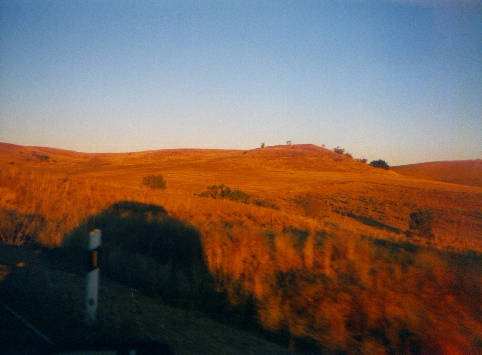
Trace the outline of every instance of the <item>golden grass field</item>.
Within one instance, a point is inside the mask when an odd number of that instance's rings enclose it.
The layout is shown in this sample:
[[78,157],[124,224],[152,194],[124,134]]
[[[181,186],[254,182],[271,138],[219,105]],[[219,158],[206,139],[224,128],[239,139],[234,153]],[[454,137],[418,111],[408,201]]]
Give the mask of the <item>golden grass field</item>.
[[[408,228],[409,213],[419,208],[430,209],[435,217],[434,230],[435,238],[429,242],[443,248],[482,250],[482,226],[481,222],[482,190],[480,186],[468,186],[480,178],[480,162],[475,162],[460,175],[458,165],[454,163],[453,175],[460,181],[464,176],[467,185],[428,180],[426,175],[418,179],[371,167],[323,148],[312,145],[279,146],[245,151],[180,149],[114,154],[88,154],[47,148],[27,147],[4,144],[0,146],[0,206],[24,213],[39,213],[47,219],[48,226],[40,237],[42,242],[53,245],[60,244],[63,235],[85,218],[102,210],[115,201],[130,200],[160,204],[173,215],[200,226],[227,220],[248,225],[253,224],[280,231],[286,226],[298,226],[315,229],[331,222],[338,224],[348,231],[381,235],[380,231],[334,211],[350,212],[369,217],[404,231]],[[273,202],[281,208],[276,210],[223,200],[212,200],[193,196],[214,184],[223,184],[242,190],[255,197]],[[162,174],[167,182],[167,190],[152,190],[140,184],[144,175]],[[44,162],[36,155],[46,155],[50,159]],[[447,174],[445,169],[440,181]],[[423,239],[414,242],[426,243]]]
[[444,161],[415,164],[393,167],[394,171],[404,175],[410,176],[422,179],[434,180],[466,185],[482,187],[482,161],[479,159],[476,160],[454,161]]
[[[375,354],[396,352],[464,354],[481,352],[482,332],[480,301],[482,280],[480,258],[482,251],[482,194],[480,161],[415,165],[386,170],[376,168],[314,145],[276,146],[250,150],[215,150],[183,149],[107,154],[91,154],[47,148],[0,144],[0,209],[15,211],[23,215],[41,215],[46,222],[37,237],[40,242],[51,247],[60,245],[64,237],[90,217],[99,213],[117,201],[134,201],[162,205],[171,216],[189,222],[200,231],[207,266],[218,282],[218,287],[228,291],[231,302],[236,303],[245,295],[254,296],[259,322],[270,331],[286,331],[295,337],[312,339],[326,349]],[[278,208],[196,196],[209,186],[222,184],[241,191]],[[426,209],[433,214],[432,237],[408,233],[410,213]],[[167,189],[151,189],[142,184],[143,176],[160,174],[166,179]],[[463,255],[460,264],[445,255]],[[295,236],[301,232],[301,243]]]

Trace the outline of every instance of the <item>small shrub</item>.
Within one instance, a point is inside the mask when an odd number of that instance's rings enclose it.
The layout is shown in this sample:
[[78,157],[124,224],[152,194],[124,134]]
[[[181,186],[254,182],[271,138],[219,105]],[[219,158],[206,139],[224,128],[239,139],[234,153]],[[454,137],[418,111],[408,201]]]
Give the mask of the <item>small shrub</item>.
[[249,203],[250,195],[240,190],[236,189],[237,190],[231,190],[227,185],[221,184],[223,185],[214,185],[208,186],[208,189],[198,194],[198,196],[203,197],[210,197],[216,199],[218,198],[223,199],[229,199],[235,201],[239,201],[245,203]]
[[279,206],[269,201],[262,200],[258,199],[253,200],[250,195],[241,190],[236,189],[234,190],[223,184],[219,185],[214,185],[208,186],[207,190],[197,194],[194,194],[195,196],[212,198],[217,199],[228,199],[234,201],[241,202],[247,204],[253,204],[262,207],[270,208],[280,210]]
[[379,160],[375,160],[370,162],[370,165],[374,167],[381,168],[388,170],[389,168],[389,166],[384,160],[380,159]]
[[32,154],[32,156],[36,158],[40,161],[49,161],[50,157],[48,155],[37,153],[39,152],[33,151]]
[[431,211],[425,210],[418,210],[410,214],[409,229],[409,234],[413,233],[422,236],[432,238],[433,236],[432,227],[433,219],[433,215]]
[[232,190],[234,191],[230,191],[222,198],[227,198],[235,201],[239,201],[244,203],[248,203],[250,198],[250,196],[246,193],[240,190]]
[[150,176],[145,176],[142,181],[143,185],[147,185],[148,186],[152,189],[165,189],[166,187],[166,182],[163,177],[162,175],[148,175]]
[[365,164],[367,163],[367,159],[363,158],[359,158],[361,159],[355,159],[359,162]]
[[345,152],[344,155],[350,158],[354,158],[353,157],[349,152]]
[[18,245],[22,245],[26,243],[35,243],[36,240],[39,234],[45,227],[46,222],[44,216],[37,214],[25,214],[14,210],[0,209],[0,242],[7,244]]
[[345,150],[345,149],[338,146],[334,148],[333,151],[338,154],[344,154]]
[[254,204],[258,206],[263,207],[279,210],[281,208],[275,204],[271,202],[263,200],[254,200],[253,203]]

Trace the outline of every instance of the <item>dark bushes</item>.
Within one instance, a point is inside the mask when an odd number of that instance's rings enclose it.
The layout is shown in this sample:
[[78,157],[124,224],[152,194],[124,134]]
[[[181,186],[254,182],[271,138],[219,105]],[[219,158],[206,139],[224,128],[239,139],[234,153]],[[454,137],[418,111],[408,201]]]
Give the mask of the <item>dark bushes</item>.
[[375,160],[370,162],[370,165],[374,167],[386,169],[388,170],[389,168],[389,166],[384,160],[380,159],[379,160]]
[[38,235],[44,228],[46,223],[44,216],[37,214],[26,214],[18,212],[14,210],[0,209],[0,242],[8,244],[21,245],[27,243],[34,243]]
[[208,186],[208,189],[198,194],[198,196],[203,197],[210,197],[216,199],[216,198],[227,199],[242,202],[247,204],[251,196],[246,193],[240,190],[236,189],[237,190],[231,190],[227,185],[221,184],[223,185],[214,185]]
[[275,209],[279,210],[281,208],[275,204],[271,202],[263,200],[254,200],[253,203],[254,204],[258,206],[263,207]]
[[419,210],[410,214],[409,229],[409,234],[415,234],[426,237],[432,238],[433,236],[432,228],[433,218],[431,211],[425,210]]
[[214,185],[208,186],[207,190],[195,195],[202,197],[208,197],[216,199],[228,199],[234,201],[241,202],[247,204],[251,203],[261,207],[273,208],[274,209],[280,209],[277,205],[271,202],[257,199],[253,200],[250,195],[238,189],[232,190],[227,185],[222,184],[220,185]]
[[143,184],[148,186],[153,189],[165,189],[166,187],[166,182],[163,177],[162,175],[148,175],[150,176],[145,176],[142,181]]
[[40,161],[46,162],[50,160],[50,157],[48,155],[37,153],[39,152],[33,151],[32,154],[33,157],[38,159]]

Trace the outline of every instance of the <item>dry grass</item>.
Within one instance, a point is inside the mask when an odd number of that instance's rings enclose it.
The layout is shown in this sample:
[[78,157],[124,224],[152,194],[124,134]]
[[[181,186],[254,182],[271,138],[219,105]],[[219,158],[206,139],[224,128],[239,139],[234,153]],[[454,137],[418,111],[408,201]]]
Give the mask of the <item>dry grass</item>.
[[401,174],[418,178],[441,181],[465,185],[468,185],[482,187],[482,161],[478,158],[477,160],[455,161],[446,161],[425,163],[413,164],[395,167],[392,169]]
[[[102,211],[116,201],[127,200],[162,205],[172,216],[193,224],[200,231],[207,265],[217,280],[219,289],[226,289],[233,304],[246,295],[255,295],[259,320],[268,330],[287,330],[294,335],[315,340],[326,349],[364,350],[375,353],[424,345],[424,351],[472,351],[482,338],[480,313],[471,298],[479,300],[481,279],[479,259],[462,258],[462,262],[471,261],[470,266],[455,264],[449,259],[453,252],[482,251],[482,188],[475,186],[467,186],[417,179],[374,168],[322,148],[310,145],[272,147],[247,151],[201,150],[171,150],[118,154],[86,154],[42,148],[0,145],[0,207],[26,214],[40,214],[46,219],[46,226],[38,236],[39,241],[50,246],[58,245],[66,235],[89,217]],[[254,199],[267,200],[279,206],[279,210],[222,199],[195,197],[208,186],[222,184],[244,191]],[[406,236],[410,213],[421,209],[432,211],[434,237]],[[167,182],[166,190],[152,190],[142,185],[143,176],[162,174]],[[419,248],[415,253],[404,249],[407,242]],[[297,231],[306,231],[308,237],[300,239]]]
[[[230,220],[245,224],[281,230],[288,225],[319,224],[327,220],[340,223],[339,215],[349,212],[355,215],[368,217],[403,231],[408,228],[410,213],[421,208],[431,210],[434,215],[434,244],[441,248],[470,249],[482,251],[482,228],[480,212],[482,208],[482,192],[481,188],[410,179],[392,172],[373,168],[319,147],[304,145],[291,148],[281,147],[258,149],[252,151],[172,150],[119,154],[86,154],[39,148],[9,146],[0,151],[0,208],[12,209],[20,212],[42,214],[49,223],[40,236],[42,242],[52,245],[58,244],[66,232],[75,227],[85,218],[98,212],[116,201],[127,200],[160,204],[176,217],[188,220],[202,228],[206,222]],[[224,184],[250,194],[252,198],[270,201],[282,208],[278,211],[227,201],[212,201],[193,196],[214,184]],[[159,173],[165,177],[168,187],[165,191],[152,191],[142,185],[143,177]],[[357,230],[362,227],[358,220],[342,217],[344,230]],[[49,161],[42,161],[32,155],[32,151],[49,156]],[[334,161],[340,157],[343,161]]]

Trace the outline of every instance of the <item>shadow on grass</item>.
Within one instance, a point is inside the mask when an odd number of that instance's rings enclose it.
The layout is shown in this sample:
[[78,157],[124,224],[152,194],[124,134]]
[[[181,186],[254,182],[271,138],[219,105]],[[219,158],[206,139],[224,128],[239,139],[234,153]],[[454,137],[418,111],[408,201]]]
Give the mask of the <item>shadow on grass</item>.
[[[100,298],[104,298],[104,312],[110,312],[108,324],[101,319],[94,332],[107,337],[110,344],[147,340],[146,335],[150,330],[142,326],[141,311],[137,312],[135,323],[121,324],[120,319],[132,316],[125,314],[129,308],[143,307],[138,300],[148,295],[153,302],[159,302],[192,312],[202,314],[227,324],[244,329],[256,328],[255,311],[252,300],[248,299],[238,305],[231,305],[225,293],[216,291],[214,281],[206,266],[199,231],[192,225],[170,216],[162,206],[126,201],[122,201],[113,204],[98,214],[91,216],[81,225],[64,237],[63,245],[54,249],[47,249],[35,245],[13,246],[0,243],[0,264],[8,265],[9,272],[0,283],[0,300],[11,305],[21,313],[64,345],[75,344],[84,341],[91,344],[96,342],[100,337],[83,326],[85,275],[88,269],[89,257],[87,249],[89,231],[96,228],[102,229],[102,247],[100,257],[101,279]],[[26,263],[25,267],[14,266],[20,261]],[[116,294],[127,294],[121,297]]]
[[53,251],[51,260],[58,260],[64,265],[73,262],[77,265],[83,265],[78,271],[84,272],[89,263],[87,249],[88,235],[91,230],[97,228],[102,229],[102,245],[100,262],[102,276],[121,283],[129,287],[133,293],[139,293],[150,296],[161,297],[164,302],[174,306],[203,312],[212,318],[243,327],[249,323],[254,323],[255,313],[249,300],[242,304],[234,306],[229,303],[226,294],[216,291],[214,281],[204,261],[204,255],[199,232],[196,228],[188,223],[169,216],[163,206],[127,201],[121,201],[112,205],[100,213],[92,217],[65,237],[62,247]]
[[64,256],[64,261],[73,260],[75,264],[87,267],[88,263],[87,247],[89,232],[96,228],[102,229],[101,269],[104,276],[150,295],[159,295],[177,302],[181,302],[186,298],[190,299],[193,294],[198,294],[209,289],[212,283],[209,273],[204,263],[202,247],[198,231],[192,226],[180,220],[170,217],[162,206],[152,205],[126,201],[121,201],[112,205],[100,213],[91,217],[81,225],[64,238],[63,246],[57,251],[60,256]]
[[357,220],[362,223],[366,225],[385,230],[399,234],[401,234],[405,232],[403,231],[398,228],[388,225],[376,220],[369,216],[357,215],[351,212],[342,212],[338,211],[334,211],[344,216],[346,216]]
[[[106,289],[101,288],[99,298],[102,304],[98,323],[92,327],[83,326],[83,315],[85,278],[75,274],[48,267],[48,253],[43,253],[41,249],[33,245],[17,246],[0,244],[0,262],[3,272],[0,278],[0,354],[37,354],[103,352],[129,353],[133,348],[141,353],[173,354],[170,348],[162,339],[148,339],[137,329],[132,309],[125,302],[125,290],[110,286]],[[105,313],[112,313],[112,308],[119,305],[107,304],[119,302],[124,297],[122,316],[116,323],[105,317]]]

